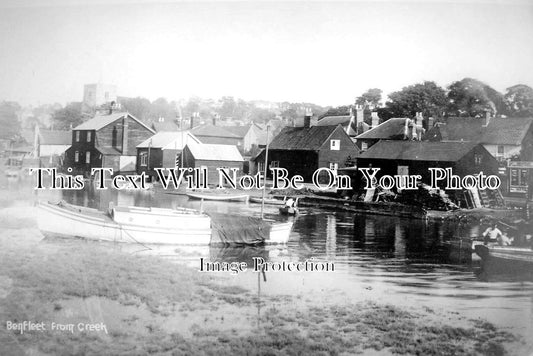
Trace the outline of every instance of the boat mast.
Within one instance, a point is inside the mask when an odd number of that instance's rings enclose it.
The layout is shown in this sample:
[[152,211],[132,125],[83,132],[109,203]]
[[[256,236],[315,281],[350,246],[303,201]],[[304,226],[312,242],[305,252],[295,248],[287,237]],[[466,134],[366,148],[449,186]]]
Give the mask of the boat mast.
[[270,127],[267,123],[266,144],[266,148],[264,166],[264,178],[262,195],[261,208],[261,219],[265,218],[264,217],[264,204],[265,200],[266,182],[267,172],[268,160],[269,140],[269,127]]

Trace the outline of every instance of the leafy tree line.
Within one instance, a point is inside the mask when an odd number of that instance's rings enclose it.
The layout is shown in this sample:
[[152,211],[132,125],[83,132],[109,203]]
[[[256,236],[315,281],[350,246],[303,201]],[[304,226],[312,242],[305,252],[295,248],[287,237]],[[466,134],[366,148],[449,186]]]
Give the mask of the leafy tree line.
[[[425,117],[451,117],[455,116],[472,117],[482,117],[489,111],[492,115],[518,117],[533,117],[533,89],[526,85],[520,84],[509,87],[503,95],[488,85],[476,79],[466,78],[451,84],[445,89],[430,80],[407,86],[390,94],[383,105],[382,92],[379,88],[371,88],[356,98],[355,103],[368,108],[376,109],[382,119],[386,120],[392,117],[413,117],[416,112],[422,112]],[[171,120],[181,116],[187,118],[198,112],[201,118],[209,122],[214,115],[223,119],[231,118],[249,122],[263,123],[276,117],[284,119],[289,124],[304,116],[306,108],[310,108],[315,116],[319,118],[330,115],[348,115],[351,105],[335,107],[323,107],[310,103],[295,103],[283,102],[273,106],[261,102],[247,101],[229,96],[225,96],[217,100],[195,97],[180,101],[172,101],[162,98],[151,101],[144,97],[130,98],[118,98],[122,108],[149,125],[160,117]],[[80,124],[93,116],[94,112],[82,112],[82,105],[78,102],[69,103],[63,107],[58,104],[44,105],[33,110],[33,115],[22,124],[17,117],[22,108],[17,102],[2,101],[0,105],[0,138],[11,139],[19,134],[23,126],[29,128],[40,123],[38,117],[51,111],[51,126],[55,129],[67,130]]]
[[[368,90],[356,99],[355,103],[369,108],[376,108],[381,117],[386,120],[392,117],[413,117],[416,112],[422,112],[425,117],[483,117],[488,112],[493,116],[528,117],[533,117],[533,89],[526,85],[520,84],[507,88],[505,94],[500,93],[488,85],[478,80],[470,78],[465,78],[451,84],[445,89],[431,81],[427,81],[408,86],[389,94],[388,100],[381,106],[382,97],[381,90],[374,88]],[[323,115],[348,115],[350,106],[341,106],[329,110]]]
[[[141,97],[133,98],[126,98],[122,97],[118,99],[122,110],[126,111],[148,124],[157,121],[161,117],[167,120],[174,120],[180,117],[189,118],[197,112],[202,120],[209,122],[215,117],[223,119],[237,119],[248,123],[252,122],[263,123],[277,117],[281,117],[289,120],[304,116],[305,108],[311,108],[315,114],[319,115],[326,110],[318,105],[306,103],[295,104],[286,102],[267,108],[257,105],[252,101],[247,101],[226,96],[216,101],[212,99],[203,99],[199,97],[192,97],[186,101],[169,101],[164,98],[159,98],[151,102],[146,98]],[[80,102],[74,102],[56,110],[51,117],[56,129],[68,129],[76,126],[94,115],[94,111],[82,113]]]

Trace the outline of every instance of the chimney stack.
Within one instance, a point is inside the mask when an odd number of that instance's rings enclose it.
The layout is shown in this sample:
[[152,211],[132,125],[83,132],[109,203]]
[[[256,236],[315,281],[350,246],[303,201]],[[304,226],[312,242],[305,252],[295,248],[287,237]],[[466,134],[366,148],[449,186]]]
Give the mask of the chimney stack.
[[356,104],[355,106],[356,112],[356,122],[358,128],[364,121],[364,109],[363,105]]
[[346,129],[346,133],[350,136],[356,136],[357,134],[357,125],[355,116],[354,109],[353,107],[350,107],[350,120],[348,125]]
[[379,125],[380,118],[379,117],[377,112],[372,112],[371,115],[372,124],[372,128],[373,128]]
[[194,128],[194,124],[195,118],[199,117],[199,113],[197,112],[193,112],[191,116],[190,123],[190,129],[193,129]]
[[306,108],[305,112],[304,121],[304,127],[309,128],[311,125],[311,118],[313,114],[311,108]]
[[122,148],[122,154],[124,155],[128,155],[128,132],[129,134],[128,125],[128,119],[127,115],[123,117],[123,123]]
[[487,110],[485,113],[485,115],[483,127],[487,127],[489,125],[491,117],[491,115],[490,111]]

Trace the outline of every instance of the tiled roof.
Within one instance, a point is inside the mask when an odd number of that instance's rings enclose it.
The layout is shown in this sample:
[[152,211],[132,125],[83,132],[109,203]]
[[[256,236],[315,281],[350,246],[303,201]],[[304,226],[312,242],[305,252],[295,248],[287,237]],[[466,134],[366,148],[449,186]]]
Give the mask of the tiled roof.
[[340,116],[328,116],[324,117],[317,122],[317,126],[336,126],[340,124],[343,126],[347,126],[351,120],[351,116],[349,115],[344,115]]
[[404,137],[405,127],[405,122],[406,118],[392,118],[357,136],[356,139],[398,139]]
[[[169,132],[163,131],[157,133],[141,143],[135,147],[140,148],[146,148],[150,147],[155,148],[167,148],[182,149],[189,141],[199,143],[201,142],[198,139],[188,131],[180,132],[182,131],[174,132]],[[182,144],[182,138],[184,142]]]
[[389,141],[385,140],[378,142],[372,146],[365,152],[360,155],[358,159],[373,159],[396,160],[431,161],[440,162],[453,162],[457,161],[473,149],[478,144],[471,142],[439,142],[417,141]]
[[130,114],[126,112],[117,112],[119,113],[105,114],[100,114],[74,128],[73,130],[98,130],[126,116],[128,116],[143,126],[151,132],[155,133],[155,131],[147,126],[139,120]]
[[235,161],[240,162],[244,161],[241,155],[236,146],[232,145],[206,144],[189,143],[188,142],[187,146],[194,158],[200,160],[223,161]]
[[308,128],[302,127],[285,127],[272,141],[269,146],[270,149],[295,150],[319,150],[320,148],[327,139],[335,130],[338,126],[313,126]]
[[160,122],[158,121],[152,123],[152,127],[158,132],[167,131],[176,132],[179,128],[179,127],[176,122],[172,121],[164,121]]
[[207,125],[203,125],[195,127],[191,130],[194,135],[198,137],[200,136],[219,137],[239,138],[241,137],[225,129],[225,127],[217,126],[209,124],[205,124]]
[[104,147],[96,146],[96,149],[101,153],[105,155],[121,155],[121,152],[114,148],[108,147]]
[[491,118],[488,125],[484,128],[485,118],[448,118],[445,123],[440,123],[427,133],[429,138],[440,136],[443,141],[466,141],[479,142],[485,144],[510,145],[520,145],[532,124],[533,124],[533,118]]
[[71,145],[72,141],[72,131],[61,131],[43,130],[39,130],[40,142],[41,145]]
[[491,119],[488,126],[484,132],[481,141],[484,144],[516,145],[521,145],[524,138],[533,123],[533,118],[498,118],[496,119]]
[[228,131],[236,135],[241,138],[244,138],[250,129],[251,125],[244,125],[242,126],[224,126],[224,130]]

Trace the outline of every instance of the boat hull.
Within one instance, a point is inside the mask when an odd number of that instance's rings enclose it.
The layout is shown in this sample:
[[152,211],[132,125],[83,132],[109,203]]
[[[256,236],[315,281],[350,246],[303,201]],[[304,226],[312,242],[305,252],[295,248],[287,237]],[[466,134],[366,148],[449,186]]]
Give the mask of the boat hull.
[[[70,238],[74,237],[92,240],[128,243],[151,244],[186,245],[205,245],[222,242],[213,240],[214,233],[211,218],[206,215],[190,209],[173,210],[167,209],[131,207],[117,207],[113,209],[113,218],[98,210],[66,204],[39,203],[38,208],[38,226],[44,236]],[[260,243],[268,244],[283,244],[289,241],[293,223],[288,222],[284,223],[271,223],[269,232]],[[224,244],[231,244],[235,242],[225,239]]]
[[213,194],[191,193],[187,193],[186,195],[190,198],[200,200],[226,201],[248,201],[249,197],[249,195],[237,195],[217,194]]
[[527,271],[532,272],[533,270],[533,250],[529,248],[504,246],[498,246],[476,245],[475,250],[476,254],[481,257],[485,269],[492,271],[498,271],[512,273],[518,272],[518,273]]
[[[120,218],[118,223],[103,213],[93,209],[44,203],[38,206],[38,224],[39,228],[45,236],[64,237],[77,237],[91,240],[147,244],[166,244],[177,245],[181,244],[196,245],[206,245],[210,243],[211,237],[210,221],[208,216],[196,220],[198,225],[186,225],[195,219],[183,220],[183,228],[171,228],[165,222],[161,222],[161,226],[147,226],[146,219],[139,221],[135,224],[124,223],[124,219],[130,219],[123,214]],[[137,218],[134,213],[132,218]],[[119,215],[115,210],[115,215]]]
[[272,205],[281,206],[285,204],[286,203],[282,200],[278,199],[264,199],[256,197],[250,197],[249,200],[250,202],[255,203],[262,204],[264,200],[264,204],[267,205]]
[[280,214],[285,215],[297,215],[299,211],[298,212],[298,208],[288,207],[280,207],[279,210]]
[[285,223],[278,223],[272,225],[268,239],[265,240],[265,243],[270,244],[284,244],[288,242],[290,238],[290,234],[292,230],[293,222],[287,222]]

